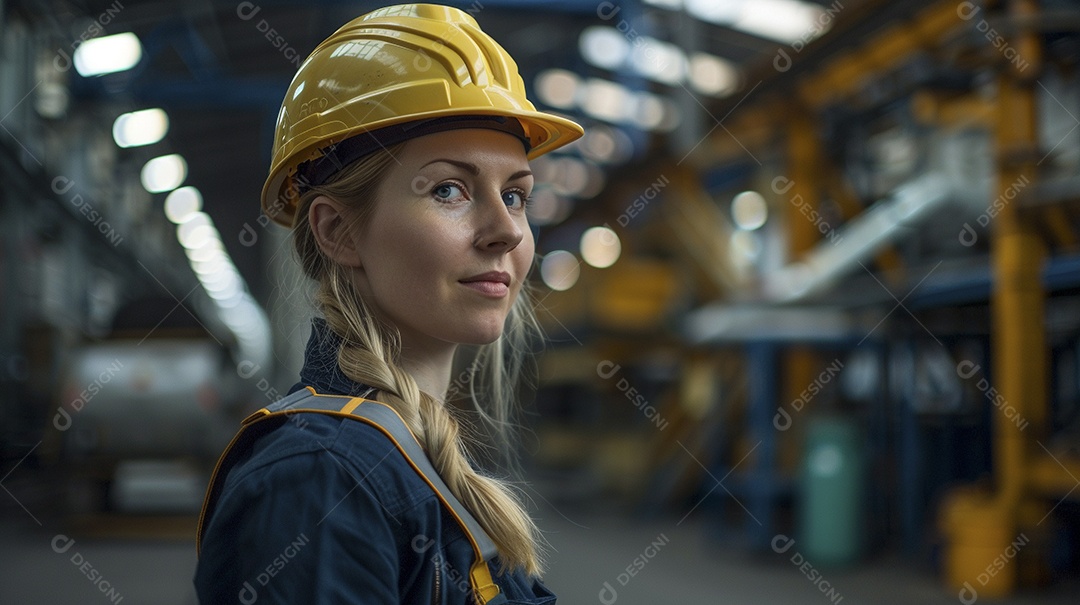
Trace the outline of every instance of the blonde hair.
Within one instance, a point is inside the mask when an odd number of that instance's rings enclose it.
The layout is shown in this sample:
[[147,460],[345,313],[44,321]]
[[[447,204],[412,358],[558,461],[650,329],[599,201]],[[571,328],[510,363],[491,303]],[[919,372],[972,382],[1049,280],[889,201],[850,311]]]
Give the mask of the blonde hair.
[[[354,289],[345,270],[322,252],[306,217],[312,201],[322,194],[345,205],[349,216],[338,228],[351,229],[363,228],[373,213],[379,183],[404,143],[370,154],[344,168],[327,183],[306,191],[299,200],[297,224],[293,227],[294,246],[305,273],[319,284],[314,302],[332,331],[341,338],[337,364],[348,378],[378,390],[377,399],[397,411],[421,443],[440,477],[483,527],[498,547],[503,570],[521,567],[530,575],[539,575],[542,567],[538,530],[509,482],[477,472],[470,460],[477,460],[485,447],[477,429],[488,429],[505,451],[509,448],[516,386],[528,357],[527,348],[540,333],[527,290],[523,287],[506,320],[502,336],[495,342],[477,347],[467,373],[467,390],[455,383],[451,391],[465,390],[483,427],[473,427],[459,422],[450,406],[419,389],[413,378],[400,366],[400,336],[395,326],[380,321]],[[459,346],[459,355],[468,355],[468,349]]]

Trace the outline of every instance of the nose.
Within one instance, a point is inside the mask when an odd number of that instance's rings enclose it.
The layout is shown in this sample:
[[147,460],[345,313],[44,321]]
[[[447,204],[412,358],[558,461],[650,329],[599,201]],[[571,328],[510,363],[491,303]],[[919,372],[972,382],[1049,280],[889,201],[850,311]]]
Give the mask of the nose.
[[514,216],[502,200],[501,191],[496,190],[492,193],[485,194],[478,204],[474,206],[476,215],[475,222],[476,226],[474,244],[478,249],[489,252],[506,253],[516,248],[521,242],[524,236],[522,228],[523,219]]

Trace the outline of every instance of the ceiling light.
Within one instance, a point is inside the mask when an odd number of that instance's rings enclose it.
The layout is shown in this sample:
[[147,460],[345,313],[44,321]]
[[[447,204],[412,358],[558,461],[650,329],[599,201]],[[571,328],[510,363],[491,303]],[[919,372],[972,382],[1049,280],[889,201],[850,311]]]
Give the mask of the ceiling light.
[[90,39],[79,45],[74,54],[74,64],[79,74],[85,77],[89,77],[127,70],[133,68],[142,58],[142,49],[139,39],[134,33],[127,32],[119,34]]
[[202,209],[202,197],[198,189],[192,186],[185,186],[173,190],[166,198],[164,205],[164,211],[167,218],[175,224],[180,224],[191,218]]
[[594,66],[614,71],[621,67],[631,53],[631,43],[623,33],[612,27],[598,26],[591,26],[584,29],[579,38],[579,51],[586,62]]
[[177,154],[156,157],[148,161],[144,166],[141,172],[141,180],[144,187],[149,193],[158,193],[172,190],[182,184],[187,174],[187,166],[183,157]]
[[572,196],[577,196],[587,187],[589,179],[589,174],[587,166],[583,161],[570,157],[565,157],[558,160],[560,164],[559,169],[560,178],[553,180],[551,185],[555,192],[561,195]]
[[187,250],[193,250],[200,247],[186,245],[184,242],[190,241],[191,235],[194,230],[201,226],[212,226],[212,220],[205,212],[195,212],[189,219],[177,226],[177,239]]
[[689,60],[689,80],[692,87],[700,93],[719,97],[728,96],[737,90],[739,83],[739,74],[737,68],[730,62],[719,57],[703,53],[695,53]]
[[630,60],[631,65],[637,73],[652,80],[674,86],[682,82],[686,74],[686,57],[684,52],[676,45],[646,36],[640,36],[641,44],[635,44]]
[[606,80],[593,78],[587,81],[582,108],[587,114],[595,118],[611,122],[624,122],[631,115],[633,110],[631,93],[622,85]]
[[652,130],[658,128],[663,122],[665,113],[664,100],[657,96],[647,92],[640,92],[635,95],[636,104],[633,119],[633,123],[638,127],[645,130]]
[[832,21],[832,7],[828,13],[821,5],[798,0],[686,0],[685,5],[688,13],[699,19],[740,30],[751,34],[785,43],[810,40],[819,36],[827,31]]
[[827,31],[827,26],[818,24],[826,13],[821,6],[797,0],[754,0],[745,2],[740,17],[733,25],[738,29],[782,42],[791,43],[801,40],[812,39]]
[[112,131],[115,142],[118,146],[123,148],[153,144],[163,139],[169,128],[169,120],[165,111],[159,108],[154,108],[119,115],[114,122]]
[[544,103],[552,107],[563,109],[569,109],[574,107],[576,103],[577,92],[580,85],[580,78],[575,74],[569,71],[560,69],[547,69],[538,74],[536,81],[536,88],[539,99]]

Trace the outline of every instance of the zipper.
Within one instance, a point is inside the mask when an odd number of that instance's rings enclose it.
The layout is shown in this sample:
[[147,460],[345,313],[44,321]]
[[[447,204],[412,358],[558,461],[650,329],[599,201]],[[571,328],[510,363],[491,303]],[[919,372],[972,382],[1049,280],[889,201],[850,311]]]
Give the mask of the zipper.
[[441,579],[440,567],[436,562],[435,568],[434,587],[434,591],[432,605],[441,605],[440,597]]

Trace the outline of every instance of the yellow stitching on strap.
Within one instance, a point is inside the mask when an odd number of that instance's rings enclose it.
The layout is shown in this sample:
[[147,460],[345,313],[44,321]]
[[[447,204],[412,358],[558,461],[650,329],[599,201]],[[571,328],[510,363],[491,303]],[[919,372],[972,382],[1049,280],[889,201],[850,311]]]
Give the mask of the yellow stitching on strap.
[[350,414],[354,411],[353,410],[366,400],[362,398],[353,398],[343,407],[340,410],[341,413]]

